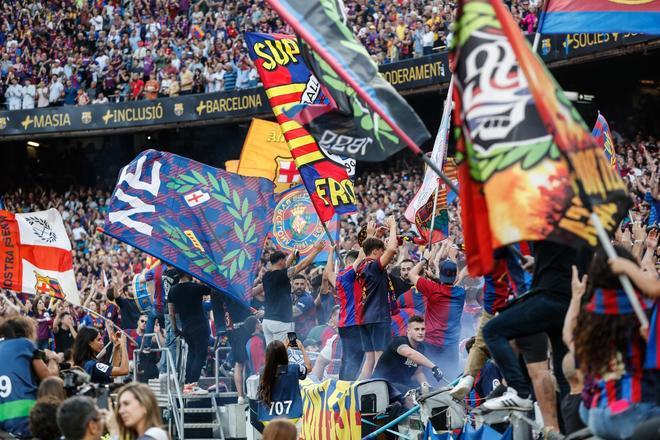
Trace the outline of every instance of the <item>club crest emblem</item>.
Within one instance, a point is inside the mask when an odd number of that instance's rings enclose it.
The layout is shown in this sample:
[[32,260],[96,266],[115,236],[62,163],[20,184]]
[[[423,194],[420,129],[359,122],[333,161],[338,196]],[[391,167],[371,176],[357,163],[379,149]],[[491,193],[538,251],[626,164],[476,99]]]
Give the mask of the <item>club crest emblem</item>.
[[273,220],[273,235],[276,241],[283,249],[291,251],[298,249],[302,254],[309,252],[316,242],[320,240],[324,233],[323,227],[305,189],[301,188],[286,192],[275,208]]
[[91,112],[87,111],[83,111],[81,116],[81,120],[83,124],[88,124],[90,123],[92,119],[92,115]]
[[174,106],[174,113],[176,116],[180,116],[183,115],[184,111],[184,107],[183,103],[176,103]]
[[64,299],[65,297],[61,285],[57,279],[47,276],[42,275],[35,271],[34,272],[36,278],[36,282],[35,289],[38,295],[48,295],[55,298],[60,299]]

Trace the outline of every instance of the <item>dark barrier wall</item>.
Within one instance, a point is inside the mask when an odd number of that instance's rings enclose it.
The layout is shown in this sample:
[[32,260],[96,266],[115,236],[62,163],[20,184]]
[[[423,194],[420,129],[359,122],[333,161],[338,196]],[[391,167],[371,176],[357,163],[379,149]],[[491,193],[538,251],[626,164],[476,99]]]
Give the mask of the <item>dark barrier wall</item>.
[[[0,139],[18,136],[76,132],[100,132],[110,130],[217,120],[247,119],[259,115],[268,115],[271,111],[263,89],[259,88],[227,93],[223,92],[167,98],[100,105],[69,106],[30,110],[0,111]],[[549,63],[574,57],[618,48],[633,44],[657,39],[656,37],[637,34],[577,34],[542,36],[538,51],[544,60]],[[409,90],[446,83],[450,77],[447,52],[380,66],[380,72],[399,91]]]

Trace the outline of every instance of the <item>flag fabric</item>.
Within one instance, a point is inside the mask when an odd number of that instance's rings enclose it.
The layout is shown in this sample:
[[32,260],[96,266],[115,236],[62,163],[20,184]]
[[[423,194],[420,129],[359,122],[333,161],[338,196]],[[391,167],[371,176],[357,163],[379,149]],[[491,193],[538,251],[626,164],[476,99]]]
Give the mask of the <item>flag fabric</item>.
[[611,168],[577,112],[532,51],[504,5],[494,0],[468,0],[460,2],[453,47],[455,60],[454,119],[457,130],[461,211],[468,265],[471,275],[480,275],[488,272],[492,266],[494,249],[516,242],[547,239],[573,246],[597,245],[598,238],[589,218],[591,206],[605,228],[611,234],[630,204],[625,185],[618,174]]
[[254,118],[252,121],[243,146],[237,172],[242,175],[268,178],[275,183],[275,192],[279,193],[295,186],[300,185],[301,181],[299,173],[281,129],[278,123]]
[[660,34],[660,2],[651,0],[546,0],[546,9],[541,19],[539,32],[543,34],[588,33],[638,33],[655,35]]
[[103,228],[103,232],[195,277],[245,305],[249,304],[253,279],[256,275],[265,237],[271,227],[274,204],[273,183],[265,178],[239,176],[174,154],[152,150],[148,150],[141,153],[129,164],[121,170],[117,184],[109,204],[109,213]]
[[[326,239],[326,234],[322,223],[312,204],[309,195],[303,186],[297,186],[281,194],[274,209],[272,235],[275,245],[285,251],[292,252],[298,250],[302,258],[311,253],[315,244],[320,241]],[[328,230],[336,243],[339,238],[339,218],[335,216],[327,222]],[[327,261],[328,253],[324,251],[315,258],[314,263],[322,263]]]
[[597,120],[592,131],[592,136],[594,136],[598,145],[602,146],[604,152],[607,160],[611,167],[620,174],[618,166],[614,144],[608,123],[599,111]]
[[290,112],[298,111],[297,116],[311,132],[320,144],[330,151],[367,161],[381,161],[404,148],[408,142],[420,146],[430,138],[430,134],[419,117],[407,103],[379,73],[378,67],[364,47],[356,38],[346,22],[341,2],[334,0],[325,0],[318,2],[303,0],[268,0],[268,2],[308,45],[313,51],[308,58],[311,68],[332,99],[331,106],[293,107]]
[[300,437],[309,440],[348,440],[362,438],[362,431],[357,386],[352,382],[329,379],[319,384],[314,384],[310,379],[301,382],[301,392],[303,400],[303,413]]
[[55,208],[44,211],[15,214],[4,210],[0,211],[0,259],[3,263],[1,271],[0,287],[17,292],[39,295],[47,295],[57,299],[63,299],[73,304],[80,305],[80,299],[73,268],[72,249],[61,215]]
[[[448,236],[448,227],[449,221],[447,207],[447,196],[448,190],[446,186],[431,168],[427,166],[422,185],[409,204],[405,212],[406,219],[415,224],[423,240],[431,244],[442,240]],[[450,125],[452,102],[451,93],[453,81],[452,77],[445,103],[441,121],[430,158],[432,162],[438,165],[443,172],[452,171],[453,176],[447,176],[452,180],[456,180],[455,166],[448,165],[448,169],[444,169]]]
[[228,172],[237,173],[238,168],[239,164],[239,160],[229,160],[225,162],[225,170]]
[[343,215],[356,212],[354,188],[348,172],[355,169],[355,160],[342,157],[325,151],[319,147],[316,141],[302,125],[287,116],[283,110],[292,105],[303,103],[322,103],[325,99],[318,82],[304,63],[297,41],[294,37],[276,34],[245,33],[249,53],[259,73],[271,106],[283,133],[303,182],[322,221],[328,221],[336,214]]

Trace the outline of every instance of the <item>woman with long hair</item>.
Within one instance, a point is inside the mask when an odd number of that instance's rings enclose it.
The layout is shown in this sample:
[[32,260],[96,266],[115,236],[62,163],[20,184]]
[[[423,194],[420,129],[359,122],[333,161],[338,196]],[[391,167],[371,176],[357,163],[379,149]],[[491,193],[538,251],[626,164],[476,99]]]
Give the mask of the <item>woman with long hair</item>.
[[162,427],[163,425],[157,401],[154,394],[148,386],[144,384],[136,382],[132,382],[124,386],[118,391],[115,415],[119,432],[119,440],[169,440],[169,435]]
[[104,347],[102,336],[96,328],[90,327],[82,327],[79,331],[73,345],[73,355],[74,365],[81,367],[90,375],[93,383],[107,384],[112,382],[112,377],[128,375],[129,369],[129,365],[126,341],[126,335],[122,333],[110,334],[113,342],[113,365],[108,365],[97,360],[97,356]]
[[295,363],[289,364],[288,351],[289,341],[285,344],[278,340],[274,340],[266,348],[266,362],[260,380],[258,395],[259,401],[258,415],[260,421],[268,421],[277,418],[299,419],[302,415],[302,401],[299,384],[299,380],[305,379],[312,366],[302,342],[295,341],[295,347],[301,350],[304,361],[304,366]]
[[[660,407],[656,406],[658,371],[656,367],[650,368],[645,367],[647,344],[631,304],[616,275],[611,271],[605,254],[601,250],[594,258],[589,269],[586,302],[579,313],[574,333],[576,358],[585,376],[585,387],[579,415],[596,436],[606,439],[630,439],[637,425],[656,416],[660,416]],[[617,247],[617,255],[636,264],[635,259],[625,248]],[[646,308],[647,302],[637,293],[642,306]]]
[[297,440],[297,429],[295,425],[288,420],[278,419],[280,420],[275,420],[269,423],[264,430],[262,440]]

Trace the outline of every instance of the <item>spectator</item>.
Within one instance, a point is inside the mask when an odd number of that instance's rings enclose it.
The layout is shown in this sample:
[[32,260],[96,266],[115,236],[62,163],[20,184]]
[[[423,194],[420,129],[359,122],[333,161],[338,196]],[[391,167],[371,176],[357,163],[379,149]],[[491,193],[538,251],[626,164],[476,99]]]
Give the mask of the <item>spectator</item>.
[[57,411],[57,424],[63,436],[63,440],[100,440],[103,434],[105,427],[105,413],[98,409],[93,399],[87,396],[74,396],[64,401]]
[[379,238],[370,237],[365,240],[362,246],[366,258],[356,269],[357,277],[360,289],[363,293],[363,305],[360,332],[361,340],[365,358],[359,380],[370,379],[374,367],[382,353],[388,346],[391,335],[391,309],[397,298],[392,298],[393,292],[386,268],[392,260],[397,250],[397,242],[396,221],[393,215],[386,220],[390,235],[386,246]]
[[116,418],[119,432],[119,438],[123,440],[169,440],[169,434],[162,428],[163,424],[160,413],[160,410],[154,394],[148,386],[144,384],[134,382],[124,386],[118,391],[117,398]]
[[113,365],[108,365],[97,360],[97,355],[102,351],[104,346],[102,336],[97,329],[89,327],[82,327],[79,331],[74,343],[73,352],[73,359],[75,365],[84,369],[87,374],[89,374],[93,383],[104,384],[111,383],[113,377],[128,375],[129,370],[127,349],[126,342],[126,336],[123,332],[122,335],[110,333],[113,344]]
[[130,90],[130,100],[136,100],[141,99],[144,90],[145,84],[144,82],[138,73],[134,73],[131,75]]
[[156,78],[155,73],[151,73],[147,82],[145,86],[145,98],[150,100],[157,99],[160,88],[160,86]]
[[[58,374],[57,355],[47,350],[44,355],[40,354],[35,344],[36,333],[34,323],[31,319],[20,316],[13,316],[6,319],[0,323],[0,359],[4,359],[0,364],[0,375],[3,379],[3,391],[0,395],[0,407],[7,407],[13,405],[21,410],[5,413],[0,416],[0,429],[19,437],[30,437],[28,414],[36,400],[38,381]],[[7,386],[7,381],[12,386]]]
[[295,330],[299,338],[304,341],[309,332],[316,324],[316,310],[314,304],[314,299],[310,293],[306,291],[307,287],[307,279],[304,275],[299,273],[293,276],[291,283],[295,303],[293,307],[293,313],[295,325]]
[[226,63],[224,66],[225,71],[223,77],[224,91],[229,92],[235,90],[237,81],[238,69],[231,63]]
[[109,102],[107,96],[106,98],[103,92],[99,92],[97,96],[92,102],[92,104],[106,104]]
[[287,349],[289,345],[289,340],[285,344],[277,339],[268,344],[266,351],[266,362],[260,380],[258,395],[258,421],[268,421],[281,417],[296,420],[302,416],[302,402],[299,381],[305,378],[312,367],[304,346],[297,340],[297,347],[302,353],[305,365],[289,364]]
[[37,101],[37,107],[40,108],[47,107],[49,104],[49,89],[43,80],[40,80],[36,91]]
[[76,105],[83,106],[89,104],[90,100],[89,96],[88,96],[86,91],[81,88],[77,90],[76,103]]
[[189,70],[187,66],[183,65],[180,74],[180,87],[181,95],[187,95],[192,93],[193,83],[193,77],[194,79],[193,73]]
[[283,252],[277,251],[270,255],[270,264],[271,270],[266,273],[263,278],[263,287],[265,298],[265,311],[263,325],[265,339],[267,344],[275,340],[286,341],[287,333],[294,331],[293,314],[293,306],[291,298],[291,287],[290,278],[304,269],[313,261],[316,256],[325,246],[325,242],[319,242],[308,256],[295,266],[291,267],[296,254],[291,253],[288,257]]
[[10,81],[11,84],[7,88],[5,92],[5,97],[7,101],[9,110],[21,110],[22,91],[23,87],[18,84],[18,78],[15,76],[13,76]]
[[24,79],[24,84],[22,92],[22,109],[34,109],[35,106],[36,88],[34,84],[32,84],[32,80],[29,78]]
[[51,77],[51,83],[49,87],[49,101],[51,106],[58,105],[60,100],[64,97],[64,93],[65,89],[60,79],[56,74]]
[[251,375],[260,373],[265,364],[265,356],[266,346],[261,324],[258,318],[251,316],[244,321],[245,333],[249,335],[245,345],[247,355],[246,364],[247,378]]
[[66,86],[63,91],[63,101],[64,105],[71,105],[71,106],[76,104],[77,90],[73,87],[71,79],[66,81]]
[[39,399],[31,409],[29,415],[29,427],[31,432],[34,437],[40,440],[60,440],[62,434],[57,424],[56,417],[59,405],[63,402],[54,397],[45,397]]
[[67,397],[66,392],[64,388],[64,381],[60,377],[56,376],[50,376],[43,380],[39,385],[37,392],[37,400],[41,400],[47,398],[51,399],[55,399],[58,403],[62,403]]
[[264,430],[263,435],[263,440],[296,440],[298,436],[296,425],[291,422],[283,419],[274,420],[268,424]]
[[[208,345],[210,334],[209,324],[202,306],[203,297],[211,293],[208,286],[192,282],[192,276],[180,270],[179,275],[180,282],[171,288],[167,299],[170,319],[176,335],[182,335],[188,346],[188,354],[185,371],[185,380],[184,393],[206,394],[209,392],[197,386],[197,384],[208,353]],[[181,320],[181,330],[178,326],[177,313]]]
[[169,92],[169,97],[174,97],[179,96],[180,90],[180,84],[178,80],[177,81],[176,76],[173,72],[170,75]]

